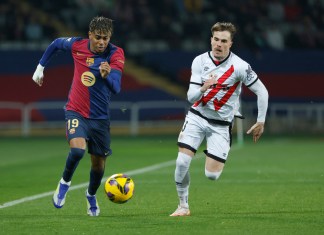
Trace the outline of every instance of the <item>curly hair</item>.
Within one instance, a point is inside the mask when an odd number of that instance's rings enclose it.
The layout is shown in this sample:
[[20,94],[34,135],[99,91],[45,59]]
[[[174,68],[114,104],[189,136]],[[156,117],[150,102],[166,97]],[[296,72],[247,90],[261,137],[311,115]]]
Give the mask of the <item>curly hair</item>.
[[89,31],[95,33],[93,32],[106,33],[110,33],[111,36],[113,33],[113,22],[111,19],[101,16],[97,16],[92,19],[89,25]]
[[226,31],[230,32],[232,41],[236,32],[236,28],[232,23],[228,22],[218,22],[216,23],[212,26],[211,30],[212,36],[215,31]]

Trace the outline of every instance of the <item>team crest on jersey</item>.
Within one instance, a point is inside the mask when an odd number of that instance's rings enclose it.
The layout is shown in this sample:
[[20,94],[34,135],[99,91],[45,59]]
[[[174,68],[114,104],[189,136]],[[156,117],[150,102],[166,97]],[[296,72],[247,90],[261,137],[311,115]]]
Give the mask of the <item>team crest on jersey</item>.
[[208,77],[210,79],[214,79],[218,80],[217,75],[212,73],[210,73]]
[[86,72],[84,72],[81,77],[82,84],[88,87],[93,86],[96,80],[96,79],[93,73],[92,73],[88,71]]
[[86,63],[88,66],[92,66],[94,63],[94,58],[91,58],[87,57],[86,62]]
[[249,81],[254,77],[256,76],[255,72],[253,71],[250,65],[249,65],[247,70],[245,70],[247,74],[247,81]]

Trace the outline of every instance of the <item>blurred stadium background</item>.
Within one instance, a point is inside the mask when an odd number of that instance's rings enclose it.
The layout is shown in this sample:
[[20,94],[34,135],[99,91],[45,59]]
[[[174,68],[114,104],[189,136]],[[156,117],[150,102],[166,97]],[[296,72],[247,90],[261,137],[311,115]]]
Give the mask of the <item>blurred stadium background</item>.
[[[71,36],[87,36],[89,20],[98,14],[114,19],[114,34],[111,42],[124,48],[126,57],[125,72],[123,76],[122,93],[112,98],[112,132],[128,135],[178,133],[188,106],[186,99],[191,63],[195,56],[210,49],[210,28],[216,21],[232,21],[238,28],[232,51],[248,61],[268,88],[270,96],[269,110],[266,125],[266,134],[324,134],[324,0],[316,0],[163,0],[159,1],[151,0],[60,0],[52,1],[30,0],[2,0],[0,4],[0,77],[1,81],[0,104],[0,136],[17,135],[62,135],[64,115],[62,108],[66,100],[73,73],[73,61],[69,54],[62,54],[54,58],[45,71],[45,83],[41,89],[32,81],[32,75],[44,50],[51,41],[58,37]],[[246,118],[243,124],[245,129],[256,120],[256,97],[245,88],[242,97],[242,111]]]

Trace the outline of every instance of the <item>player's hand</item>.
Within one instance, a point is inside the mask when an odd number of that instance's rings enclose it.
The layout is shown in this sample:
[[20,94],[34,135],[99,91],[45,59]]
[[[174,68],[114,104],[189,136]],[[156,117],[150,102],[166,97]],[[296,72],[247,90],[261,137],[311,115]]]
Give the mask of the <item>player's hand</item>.
[[216,76],[215,76],[211,77],[212,78],[206,80],[203,85],[200,89],[201,92],[203,93],[208,89],[217,84],[217,81]]
[[264,131],[264,123],[262,122],[258,122],[254,124],[247,132],[247,134],[248,134],[252,133],[253,137],[253,141],[256,143],[263,133]]
[[36,84],[37,83],[40,87],[41,85],[42,87],[43,81],[44,74],[43,76],[44,67],[40,64],[39,63],[34,73],[32,78]]
[[101,62],[101,65],[99,66],[99,70],[102,77],[102,78],[106,79],[109,74],[111,70],[111,68],[109,64],[107,63],[109,62]]

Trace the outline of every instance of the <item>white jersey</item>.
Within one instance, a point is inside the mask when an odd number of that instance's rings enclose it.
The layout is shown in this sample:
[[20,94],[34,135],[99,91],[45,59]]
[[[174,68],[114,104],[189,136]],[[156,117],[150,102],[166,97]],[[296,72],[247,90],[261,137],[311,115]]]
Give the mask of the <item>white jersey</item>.
[[230,52],[229,56],[218,64],[214,61],[211,52],[207,52],[198,56],[193,60],[192,67],[192,73],[190,81],[190,84],[194,84],[202,86],[205,81],[215,76],[217,80],[217,85],[206,90],[200,99],[193,104],[191,108],[196,110],[201,114],[207,118],[230,122],[234,119],[234,115],[238,108],[239,100],[239,96],[241,92],[242,82],[247,86],[250,86],[258,80],[256,73],[252,69],[250,65],[232,52]]

